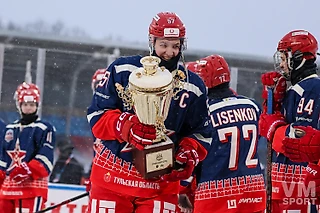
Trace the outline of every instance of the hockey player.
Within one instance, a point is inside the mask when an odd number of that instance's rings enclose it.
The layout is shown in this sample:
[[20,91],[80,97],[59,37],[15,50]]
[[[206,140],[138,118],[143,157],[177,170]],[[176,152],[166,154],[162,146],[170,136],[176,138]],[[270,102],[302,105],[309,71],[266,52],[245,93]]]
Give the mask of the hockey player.
[[264,212],[265,208],[265,190],[264,181],[260,166],[256,152],[258,139],[258,121],[260,113],[260,109],[254,100],[241,96],[237,95],[229,88],[230,76],[230,71],[227,63],[223,57],[219,55],[212,55],[205,58],[201,59],[196,67],[195,72],[199,74],[204,81],[208,89],[208,93],[209,109],[213,128],[212,137],[212,144],[206,159],[197,166],[196,171],[197,183],[198,185],[196,190],[194,208],[194,213],[233,212]]
[[[105,69],[97,69],[94,74],[93,74],[91,83],[91,87],[93,94],[94,94],[100,83],[103,83],[102,79],[103,80],[104,80],[105,74],[108,71]],[[90,177],[91,173],[92,164],[91,163],[89,171],[84,176],[83,184],[86,186],[86,191],[90,191],[91,187]],[[95,150],[95,146],[97,146],[100,144],[101,140],[94,137],[93,138],[94,143],[93,147]],[[94,157],[95,153],[95,151],[93,154]]]
[[55,130],[50,124],[39,119],[37,113],[40,102],[40,91],[36,85],[24,83],[19,86],[15,95],[18,108],[21,118],[13,123],[6,126],[5,136],[1,140],[3,144],[1,148],[0,163],[0,181],[1,185],[0,196],[0,209],[8,213],[21,212],[33,212],[38,211],[43,207],[47,198],[48,186],[48,178],[53,166],[53,151],[55,143]]
[[[314,200],[308,200],[308,193],[302,193],[302,190],[306,187],[302,184],[305,179],[307,162],[294,162],[287,158],[282,142],[285,137],[294,138],[299,136],[295,130],[295,126],[309,126],[315,128],[319,128],[320,84],[320,80],[316,74],[317,66],[315,62],[318,48],[317,40],[310,32],[303,30],[295,30],[288,33],[279,41],[276,53],[274,57],[277,72],[270,72],[262,75],[262,82],[265,87],[273,87],[274,101],[273,107],[275,112],[269,115],[265,113],[261,115],[259,124],[261,136],[266,137],[269,142],[272,143],[273,152],[272,179],[272,206],[273,212],[298,211],[302,213],[310,212],[309,206]],[[286,79],[291,83],[291,87],[286,91]],[[267,92],[263,91],[263,97],[267,100]]]
[[187,72],[182,66],[178,66],[178,61],[182,57],[183,51],[186,47],[185,40],[186,29],[182,21],[175,13],[167,12],[161,12],[154,17],[149,27],[149,41],[150,53],[161,58],[160,66],[164,66],[176,76],[178,68],[186,75],[189,82],[185,82],[185,86],[178,94],[178,100],[172,99],[170,108],[165,125],[176,148],[176,160],[184,165],[183,169],[173,171],[157,180],[144,180],[132,163],[131,146],[141,149],[155,138],[155,126],[141,124],[133,111],[125,111],[124,104],[116,92],[115,83],[119,83],[125,87],[128,85],[128,77],[132,71],[142,66],[140,62],[141,56],[122,57],[114,61],[108,68],[103,81],[98,87],[88,111],[87,117],[92,129],[94,136],[103,140],[98,149],[93,163],[91,177],[92,186],[90,196],[89,212],[97,213],[103,209],[118,212],[134,212],[138,213],[151,212],[173,212],[177,211],[179,180],[188,178],[199,161],[204,159],[210,144],[208,127],[210,130],[206,98],[206,89],[202,80],[195,73]]

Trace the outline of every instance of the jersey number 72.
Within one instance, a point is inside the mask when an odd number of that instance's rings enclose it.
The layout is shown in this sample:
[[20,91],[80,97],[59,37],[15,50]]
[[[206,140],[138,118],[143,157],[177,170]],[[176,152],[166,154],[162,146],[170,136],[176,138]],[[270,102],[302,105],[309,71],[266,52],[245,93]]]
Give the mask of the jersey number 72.
[[[245,165],[249,168],[254,168],[256,167],[258,163],[258,159],[254,159],[254,156],[256,152],[257,146],[257,126],[252,124],[245,124],[247,125],[243,125],[241,131],[240,130],[237,126],[229,127],[224,128],[217,130],[219,139],[221,143],[225,143],[230,142],[231,144],[229,164],[229,169],[232,170],[237,170],[239,162],[240,145],[240,141],[242,141],[250,143],[250,145],[247,156],[246,155]],[[246,147],[248,146],[244,146],[242,147]],[[229,139],[230,136],[230,141]]]

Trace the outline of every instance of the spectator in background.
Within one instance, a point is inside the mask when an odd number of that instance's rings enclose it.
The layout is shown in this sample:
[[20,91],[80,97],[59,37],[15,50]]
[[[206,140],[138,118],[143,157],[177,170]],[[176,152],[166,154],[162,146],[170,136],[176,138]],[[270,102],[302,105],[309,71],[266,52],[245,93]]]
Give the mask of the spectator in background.
[[84,171],[83,165],[81,165],[73,155],[73,151],[74,147],[70,141],[66,140],[61,140],[57,145],[59,153],[59,157],[54,166],[52,173],[50,177],[50,182],[57,183],[73,184],[77,184],[80,185],[81,183]]

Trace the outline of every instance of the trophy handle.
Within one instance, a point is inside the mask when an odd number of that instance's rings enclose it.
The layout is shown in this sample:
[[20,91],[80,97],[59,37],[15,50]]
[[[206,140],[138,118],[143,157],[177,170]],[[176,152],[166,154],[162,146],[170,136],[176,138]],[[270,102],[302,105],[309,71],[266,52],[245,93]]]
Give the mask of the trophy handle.
[[127,110],[131,110],[133,106],[132,96],[132,92],[128,88],[124,89],[124,88],[121,84],[117,83],[115,85],[117,93],[118,93],[119,98],[121,98],[123,102],[124,106]]
[[179,98],[178,93],[183,90],[186,76],[185,75],[181,70],[178,70],[176,74],[173,79],[173,89],[174,87],[173,98],[174,100],[178,100]]

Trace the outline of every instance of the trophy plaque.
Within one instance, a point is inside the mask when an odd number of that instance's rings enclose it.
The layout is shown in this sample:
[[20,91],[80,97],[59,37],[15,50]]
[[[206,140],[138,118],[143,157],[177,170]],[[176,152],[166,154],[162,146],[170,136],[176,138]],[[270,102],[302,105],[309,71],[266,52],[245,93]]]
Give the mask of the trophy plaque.
[[171,139],[165,134],[166,130],[164,122],[167,117],[172,99],[183,86],[183,82],[178,79],[180,78],[174,78],[173,74],[163,67],[159,67],[160,58],[153,56],[145,56],[140,61],[143,67],[135,69],[131,74],[130,73],[128,87],[124,89],[120,84],[116,83],[116,88],[119,96],[123,101],[128,110],[133,109],[140,122],[147,125],[153,125],[156,129],[156,139],[154,140],[152,145],[147,145],[143,150],[139,150],[133,147],[132,152],[134,165],[144,179],[156,178],[160,176],[171,172],[174,162],[174,145]]

